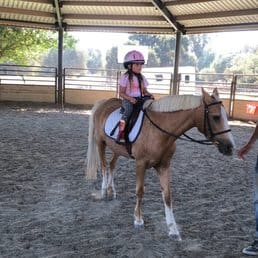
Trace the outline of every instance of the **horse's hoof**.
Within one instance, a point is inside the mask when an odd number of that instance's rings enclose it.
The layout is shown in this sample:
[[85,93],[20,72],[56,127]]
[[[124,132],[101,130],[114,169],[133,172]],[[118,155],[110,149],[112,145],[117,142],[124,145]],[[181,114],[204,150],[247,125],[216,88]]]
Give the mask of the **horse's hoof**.
[[112,190],[108,190],[107,192],[107,196],[109,200],[112,199],[116,199],[116,192]]
[[143,229],[144,227],[144,222],[142,219],[139,221],[135,220],[134,223],[135,230],[136,229]]
[[182,241],[181,237],[179,236],[181,235],[173,234],[169,234],[169,238],[174,241]]
[[116,199],[117,195],[116,196],[116,192],[113,191],[113,199]]

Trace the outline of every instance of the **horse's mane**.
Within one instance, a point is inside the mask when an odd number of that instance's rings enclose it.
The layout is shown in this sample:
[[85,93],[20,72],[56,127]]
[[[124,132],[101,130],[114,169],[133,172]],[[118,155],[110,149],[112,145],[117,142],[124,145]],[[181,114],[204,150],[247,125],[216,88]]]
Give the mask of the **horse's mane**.
[[189,95],[175,95],[171,96],[166,96],[161,98],[157,100],[149,100],[145,102],[144,107],[154,111],[161,112],[170,112],[182,110],[192,109],[197,107],[201,105],[201,101],[202,97],[201,96]]

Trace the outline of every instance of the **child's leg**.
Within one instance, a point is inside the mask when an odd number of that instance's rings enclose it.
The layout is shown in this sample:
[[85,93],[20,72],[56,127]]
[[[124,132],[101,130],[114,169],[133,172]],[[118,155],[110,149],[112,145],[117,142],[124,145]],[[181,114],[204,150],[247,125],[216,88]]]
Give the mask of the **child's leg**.
[[122,104],[124,111],[119,124],[119,130],[118,135],[116,141],[116,142],[125,141],[124,133],[126,124],[131,115],[131,114],[133,110],[133,104],[131,103],[127,100],[122,100]]
[[121,119],[125,121],[126,122],[127,122],[131,115],[133,110],[133,105],[130,101],[126,100],[123,99],[122,101],[122,105],[124,109],[124,111]]

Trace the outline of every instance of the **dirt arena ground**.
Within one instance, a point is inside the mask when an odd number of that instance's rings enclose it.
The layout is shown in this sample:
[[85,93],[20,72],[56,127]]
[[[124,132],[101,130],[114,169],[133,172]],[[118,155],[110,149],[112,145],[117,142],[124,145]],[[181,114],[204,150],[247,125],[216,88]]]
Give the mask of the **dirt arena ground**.
[[[223,157],[214,146],[206,146],[177,140],[177,152],[170,167],[173,171],[171,183],[175,216],[183,239],[180,243],[168,239],[165,222],[163,205],[157,176],[153,170],[148,171],[145,183],[146,191],[143,206],[145,229],[136,231],[133,226],[133,211],[135,203],[135,184],[134,161],[122,158],[118,161],[116,179],[117,200],[101,200],[96,197],[101,185],[101,177],[94,183],[87,182],[84,177],[84,163],[87,147],[88,110],[69,108],[61,111],[51,106],[41,105],[1,103],[0,108],[0,165],[0,257],[6,258],[21,257],[124,257],[192,257],[200,258],[205,257],[243,257],[240,250],[253,239],[255,228],[252,201],[252,174],[257,152],[257,146],[248,156],[246,162],[240,161],[235,157]],[[234,121],[231,126],[237,147],[241,146],[247,140],[255,125]],[[189,135],[202,138],[195,130],[190,130]]]

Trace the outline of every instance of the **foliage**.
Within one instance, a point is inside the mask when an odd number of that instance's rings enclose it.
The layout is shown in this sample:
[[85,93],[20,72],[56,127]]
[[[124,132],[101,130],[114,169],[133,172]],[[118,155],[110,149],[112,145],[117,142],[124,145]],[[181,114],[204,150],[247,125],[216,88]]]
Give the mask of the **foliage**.
[[106,69],[119,69],[119,65],[117,61],[117,57],[118,49],[117,47],[113,47],[107,51],[106,56]]
[[233,65],[226,70],[232,73],[236,73],[241,74],[241,73],[248,74],[258,74],[258,48],[257,46],[257,50],[251,53],[245,53],[247,52],[238,55],[234,58]]
[[[258,44],[257,47],[253,48],[249,48],[245,47],[240,53],[237,53],[225,55],[226,54],[217,56],[213,63],[208,67],[202,70],[201,73],[210,72],[208,73],[239,74],[245,74],[247,75],[258,74]],[[247,76],[242,78],[242,82],[251,83],[256,82],[257,80],[257,76],[253,75],[255,76]]]
[[[127,43],[138,45],[148,46],[151,50],[152,48],[152,53],[156,53],[154,54],[149,56],[148,61],[151,64],[158,64],[158,66],[172,66],[173,64],[174,57],[175,41],[175,37],[171,36],[149,35],[134,34],[129,37],[129,42]],[[151,66],[148,63],[147,66]]]
[[122,64],[119,64],[117,59],[118,49],[117,47],[113,47],[107,51],[106,56],[106,63],[105,68],[108,70],[107,73],[110,77],[113,73],[109,70],[116,69],[114,70],[119,70],[123,69]]
[[[57,32],[34,29],[15,28],[9,27],[0,27],[0,39],[1,37],[0,46],[0,63],[7,63],[18,64],[22,65],[33,64],[39,60],[40,56],[44,53],[48,51],[52,48],[57,48],[58,44],[58,36]],[[64,33],[64,49],[69,48],[74,48],[76,41],[72,36],[67,35],[67,33]]]
[[234,55],[225,55],[223,56],[219,55],[215,60],[213,64],[213,66],[216,74],[217,73],[224,73],[224,71],[225,71],[227,67],[231,67],[233,65]]
[[102,67],[102,56],[100,50],[96,49],[88,49],[87,52],[87,57],[86,66],[88,70],[89,68],[91,73],[96,73],[96,69],[101,69]]
[[[63,67],[68,68],[85,68],[85,55],[81,52],[74,49],[64,49],[63,56]],[[56,49],[51,49],[48,54],[43,57],[42,64],[44,66],[48,66],[57,67],[58,63],[58,50]]]
[[205,34],[199,34],[197,35],[192,35],[188,36],[189,44],[189,48],[188,48],[192,54],[193,54],[195,59],[195,63],[197,70],[201,70],[203,68],[207,67],[211,64],[214,59],[215,55],[214,53],[206,49],[206,47],[209,42],[208,36]]
[[147,67],[158,67],[159,65],[159,58],[157,56],[156,52],[152,49],[150,49],[148,55],[148,60]]
[[[176,40],[175,36],[159,35],[140,35],[136,34],[129,37],[130,43],[142,45],[149,46],[150,50],[148,62],[147,66],[174,66],[174,53],[176,44]],[[214,58],[214,54],[206,51],[205,47],[208,43],[208,37],[205,35],[195,35],[193,36],[182,36],[181,44],[179,65],[184,66],[196,66],[197,69],[201,69],[208,65],[212,62]]]
[[258,75],[257,77],[258,71],[258,48],[257,46],[257,50],[253,52],[249,53],[243,53],[236,56],[233,61],[233,64],[224,71],[228,73],[240,74],[244,74],[249,75],[256,74],[256,76],[251,76],[243,77],[241,82],[250,83],[258,82]]

